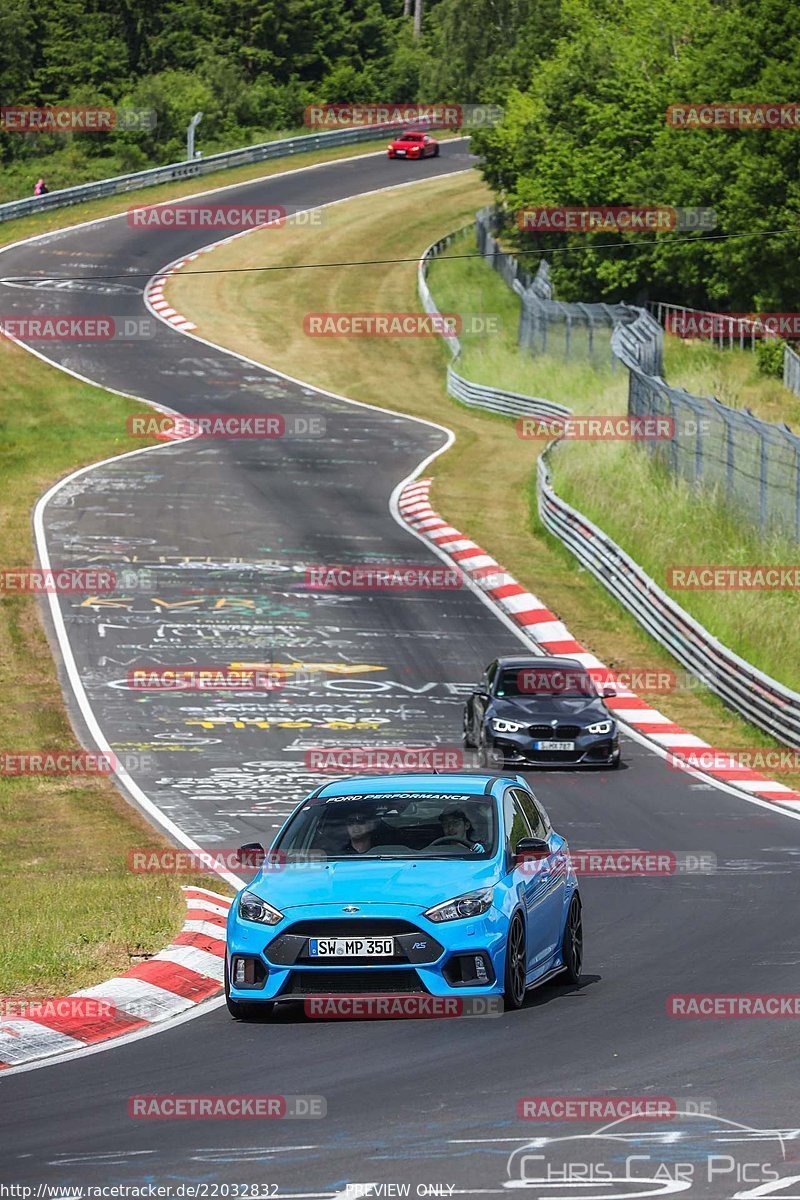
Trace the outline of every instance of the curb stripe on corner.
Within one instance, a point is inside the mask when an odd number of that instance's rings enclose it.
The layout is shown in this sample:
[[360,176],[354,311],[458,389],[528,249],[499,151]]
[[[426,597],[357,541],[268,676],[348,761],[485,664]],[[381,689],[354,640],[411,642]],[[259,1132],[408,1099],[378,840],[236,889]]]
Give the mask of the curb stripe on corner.
[[[530,593],[481,548],[443,520],[430,505],[428,497],[432,479],[414,480],[402,490],[398,503],[399,514],[407,524],[449,556],[481,589],[488,598],[544,650],[551,655],[567,655],[577,658],[584,666],[606,670],[613,679],[614,673],[572,637],[566,626],[537,597]],[[718,779],[750,796],[783,803],[800,801],[800,792],[729,760],[725,766],[726,751],[716,750],[707,742],[678,725],[627,688],[620,687],[616,697],[608,698],[607,705],[619,719],[658,746],[673,753],[701,749],[711,751],[718,766],[713,769],[692,767],[692,771]],[[495,585],[487,588],[484,583],[491,573]],[[504,581],[497,586],[498,576]]]
[[199,887],[183,887],[187,912],[182,930],[169,945],[157,954],[104,983],[80,990],[63,999],[89,998],[105,1002],[113,1011],[89,1016],[52,1015],[0,1018],[0,1070],[102,1042],[164,1020],[186,1010],[220,992],[225,950],[225,919],[232,899]]

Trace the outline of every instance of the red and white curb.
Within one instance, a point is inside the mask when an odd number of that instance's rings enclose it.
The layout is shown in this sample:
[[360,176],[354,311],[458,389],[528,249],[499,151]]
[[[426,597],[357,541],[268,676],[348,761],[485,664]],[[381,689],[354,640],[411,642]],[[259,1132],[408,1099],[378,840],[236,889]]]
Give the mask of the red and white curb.
[[[514,623],[538,646],[550,655],[573,657],[586,668],[605,672],[612,681],[615,674],[575,639],[567,628],[545,604],[522,586],[483,549],[441,518],[429,504],[430,478],[410,482],[400,493],[398,508],[403,521],[449,556]],[[606,704],[622,722],[669,754],[677,756],[694,755],[703,762],[710,760],[714,766],[674,766],[694,774],[712,777],[755,798],[767,801],[795,803],[800,800],[800,792],[742,766],[724,750],[719,750],[675,723],[628,688],[617,682],[617,696],[606,698]]]
[[[186,264],[199,258],[201,254],[209,253],[223,245],[225,245],[254,230],[241,231],[170,263],[156,276],[149,281],[144,290],[144,303],[159,318],[172,325],[181,332],[188,333],[197,329],[196,325],[172,307],[165,297],[164,290],[170,278],[179,272]],[[193,435],[179,427],[175,430],[167,429],[155,435],[160,441],[185,441]],[[256,228],[262,229],[278,222],[269,222]]]
[[[174,309],[165,298],[164,289],[170,276],[176,273],[188,262],[198,257],[199,251],[169,264],[160,274],[149,281],[144,290],[144,302],[156,316],[172,325],[181,332],[187,333],[195,330],[197,326]],[[173,429],[165,429],[155,435],[160,441],[184,441],[191,437],[180,425]]]
[[[173,1017],[222,992],[227,915],[232,899],[200,887],[183,887],[188,912],[182,930],[168,947],[117,977],[58,1000],[41,1002],[42,1016],[10,1017],[0,1019],[0,1070],[53,1055],[79,1050],[147,1027]],[[81,1006],[81,998],[90,998],[95,1004]]]
[[145,299],[156,313],[163,319],[173,325],[182,332],[188,332],[196,329],[196,325],[180,314],[169,304],[164,295],[164,288],[167,282],[167,276],[178,270],[188,259],[175,261],[163,274],[151,280],[144,291]]
[[275,219],[235,233],[230,236],[215,242],[167,265],[160,273],[149,281],[144,290],[144,299],[147,306],[151,308],[156,315],[182,332],[190,332],[196,330],[197,326],[171,306],[164,293],[164,289],[172,276],[176,274],[188,263],[197,259],[203,254],[209,253],[250,233],[274,226],[280,226],[283,219]]

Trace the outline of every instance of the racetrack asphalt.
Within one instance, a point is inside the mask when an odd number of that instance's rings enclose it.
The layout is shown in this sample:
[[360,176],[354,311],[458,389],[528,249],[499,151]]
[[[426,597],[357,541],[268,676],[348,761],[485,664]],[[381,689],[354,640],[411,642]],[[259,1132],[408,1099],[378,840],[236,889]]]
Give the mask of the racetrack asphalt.
[[[516,1118],[520,1097],[561,1095],[674,1097],[679,1107],[705,1100],[721,1116],[759,1129],[796,1127],[797,1025],[790,1020],[675,1020],[666,1015],[671,993],[793,993],[800,959],[796,900],[800,828],[793,818],[677,773],[644,746],[625,740],[625,770],[530,774],[532,785],[572,847],[630,847],[715,854],[718,873],[643,879],[583,879],[586,954],[581,988],[547,986],[531,994],[523,1010],[490,1020],[312,1021],[288,1006],[267,1023],[234,1024],[223,1007],[142,1040],[0,1080],[0,1181],[24,1184],[275,1184],[260,1195],[334,1195],[354,1181],[439,1184],[466,1195],[503,1190],[508,1155],[532,1136],[583,1134],[600,1122],[535,1124]],[[146,568],[146,586],[110,603],[62,595],[60,606],[84,687],[101,728],[143,792],[184,831],[210,850],[270,836],[294,803],[320,778],[303,764],[307,749],[354,744],[459,744],[463,697],[492,656],[520,650],[520,640],[468,589],[401,593],[313,591],[303,584],[308,566],[357,562],[437,564],[433,553],[392,518],[388,500],[395,487],[447,441],[440,428],[346,403],[209,347],[159,323],[150,339],[88,343],[33,343],[49,359],[96,382],[191,414],[276,412],[324,418],[325,436],[274,440],[194,440],[100,465],[57,491],[43,513],[52,564]],[[121,217],[18,246],[0,254],[0,277],[41,282],[0,287],[3,315],[145,316],[141,289],[164,265],[214,240],[206,231],[137,231]],[[460,142],[443,144],[440,159],[413,165],[369,157],[239,186],[219,196],[219,202],[308,208],[419,177],[468,168],[471,160]],[[328,1115],[319,1120],[142,1121],[128,1117],[128,1097],[149,1093],[324,1096]],[[138,665],[183,666],[298,661],[311,665],[301,677],[270,695],[133,692],[126,673]],[[732,1175],[721,1175],[703,1194],[733,1195]],[[41,285],[42,278],[87,276],[78,286]],[[84,718],[68,695],[77,728]]]

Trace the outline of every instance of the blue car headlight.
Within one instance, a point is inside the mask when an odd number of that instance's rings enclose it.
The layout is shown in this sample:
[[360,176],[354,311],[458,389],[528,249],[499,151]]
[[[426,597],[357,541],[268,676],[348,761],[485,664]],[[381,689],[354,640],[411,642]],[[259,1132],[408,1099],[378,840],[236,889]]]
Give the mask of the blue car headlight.
[[512,733],[522,730],[526,726],[522,723],[516,722],[499,718],[492,718],[492,727],[495,732],[501,733],[505,732]]
[[614,725],[613,720],[606,720],[587,726],[586,732],[593,734],[607,734],[612,732]]
[[276,925],[284,918],[284,914],[270,905],[264,900],[251,891],[244,891],[238,901],[238,914],[241,919],[269,925]]
[[433,922],[441,922],[472,917],[484,914],[491,906],[493,898],[493,887],[468,892],[441,904],[437,905],[426,911],[423,915]]

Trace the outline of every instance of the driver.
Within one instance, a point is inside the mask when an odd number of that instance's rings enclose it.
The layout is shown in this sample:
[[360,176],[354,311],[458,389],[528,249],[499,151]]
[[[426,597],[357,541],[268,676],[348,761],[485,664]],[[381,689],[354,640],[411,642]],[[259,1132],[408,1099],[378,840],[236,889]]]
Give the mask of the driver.
[[347,813],[345,819],[348,840],[338,853],[345,855],[357,855],[367,853],[377,845],[389,843],[396,839],[388,835],[390,832],[382,821],[367,809],[357,808]]
[[465,812],[460,809],[455,808],[443,811],[438,818],[442,826],[444,838],[451,839],[465,843],[473,851],[480,853],[484,852],[484,846],[475,840],[473,827]]

